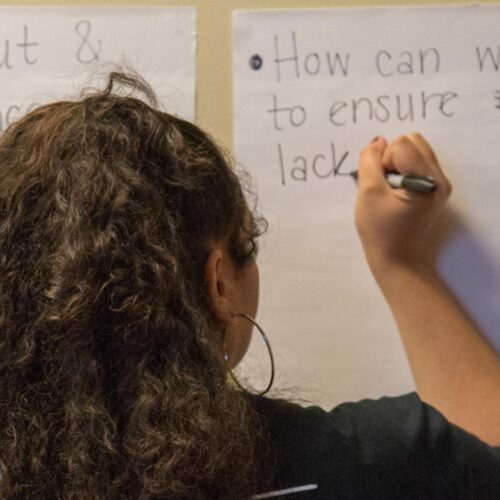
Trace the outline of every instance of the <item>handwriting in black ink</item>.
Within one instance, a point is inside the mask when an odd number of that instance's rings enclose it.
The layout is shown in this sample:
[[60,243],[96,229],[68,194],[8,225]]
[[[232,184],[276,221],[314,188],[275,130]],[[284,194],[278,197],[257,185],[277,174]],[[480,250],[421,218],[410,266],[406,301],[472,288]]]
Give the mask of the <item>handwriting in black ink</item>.
[[[15,45],[22,50],[24,62],[27,65],[34,65],[38,62],[38,58],[32,57],[31,49],[40,46],[38,42],[29,41],[29,30],[27,25],[23,25],[24,32],[23,41],[16,43]],[[19,65],[19,61],[16,60],[16,56],[19,51],[13,50],[10,38],[5,40],[3,43],[3,54],[0,59],[0,69],[4,68],[9,70]],[[11,58],[15,59],[11,62]]]
[[88,64],[95,61],[99,61],[99,57],[102,46],[101,40],[99,38],[96,42],[98,48],[96,49],[90,41],[90,33],[92,29],[92,26],[90,22],[86,20],[82,20],[76,24],[75,29],[76,33],[81,37],[81,42],[76,55],[78,61],[84,64]]
[[495,97],[496,103],[495,107],[498,109],[500,109],[500,90],[496,90],[495,93]]

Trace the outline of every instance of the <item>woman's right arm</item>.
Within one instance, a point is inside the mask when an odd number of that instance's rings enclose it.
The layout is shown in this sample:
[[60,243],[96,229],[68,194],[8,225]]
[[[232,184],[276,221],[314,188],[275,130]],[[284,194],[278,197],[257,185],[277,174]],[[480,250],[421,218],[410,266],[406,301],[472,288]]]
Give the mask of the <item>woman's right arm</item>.
[[[494,446],[500,446],[500,358],[483,337],[426,257],[426,238],[436,215],[450,194],[451,187],[428,143],[418,133],[401,137],[389,145],[382,137],[374,141],[361,152],[358,175],[359,186],[356,210],[356,224],[369,266],[391,309],[397,324],[415,381],[421,399],[440,410],[449,420]],[[395,170],[403,174],[432,175],[438,188],[434,193],[416,194],[389,187],[384,176],[386,170]]]

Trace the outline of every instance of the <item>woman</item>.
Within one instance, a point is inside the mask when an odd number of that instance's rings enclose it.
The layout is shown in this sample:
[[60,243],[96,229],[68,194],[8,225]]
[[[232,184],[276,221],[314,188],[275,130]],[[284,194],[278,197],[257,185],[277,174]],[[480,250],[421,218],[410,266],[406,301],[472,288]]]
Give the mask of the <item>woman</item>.
[[[266,224],[249,210],[237,178],[217,146],[196,126],[156,109],[152,91],[140,78],[113,72],[106,89],[73,102],[58,102],[37,108],[7,130],[0,139],[0,498],[108,498],[235,499],[293,493],[295,498],[467,498],[493,498],[500,490],[500,452],[450,423],[415,395],[342,405],[329,413],[315,407],[305,409],[292,403],[246,394],[227,376],[244,355],[249,342],[258,299],[258,273],[255,261],[256,240]],[[418,253],[429,222],[450,191],[426,142],[417,135],[389,144],[380,138],[367,147],[360,160],[357,224],[369,262],[396,316],[422,396],[458,423],[479,435],[486,420],[498,418],[498,397],[485,393],[467,395],[467,405],[477,405],[481,419],[469,416],[443,388],[446,373],[427,381],[426,335],[442,326],[429,320],[423,325],[410,315],[406,302],[441,297],[435,307],[463,330],[464,348],[479,344],[470,360],[457,348],[467,375],[471,364],[480,359],[484,366],[480,383],[498,383],[499,360],[475,334],[430,270],[423,272]],[[383,168],[394,167],[404,171],[411,167],[420,172],[432,171],[439,187],[436,194],[424,198],[390,190],[383,179]],[[153,105],[115,93],[116,83],[140,89]],[[499,444],[498,424],[480,436]],[[388,221],[398,226],[401,241],[385,232]],[[400,298],[398,282],[407,290],[406,298]],[[369,208],[377,207],[377,218],[371,215]],[[408,223],[414,230],[403,235]]]

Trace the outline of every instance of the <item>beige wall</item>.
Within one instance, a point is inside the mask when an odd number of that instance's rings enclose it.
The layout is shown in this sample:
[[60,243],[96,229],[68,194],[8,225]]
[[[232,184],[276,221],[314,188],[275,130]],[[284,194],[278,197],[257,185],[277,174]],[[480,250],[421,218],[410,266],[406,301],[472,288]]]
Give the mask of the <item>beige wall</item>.
[[[0,0],[0,5],[77,5],[81,6],[114,5],[146,6],[150,5],[181,6],[197,6],[198,18],[197,24],[198,32],[197,69],[197,122],[230,149],[233,142],[231,48],[232,43],[231,24],[231,11],[237,9],[251,9],[316,7],[359,6],[434,4],[438,3],[442,4],[473,3],[464,0],[414,1],[369,0],[349,2],[344,0],[176,0],[140,0],[109,0],[105,2],[94,0],[71,1],[63,0],[48,2],[43,0],[19,1],[10,1]],[[482,2],[480,3],[498,3],[498,1]]]

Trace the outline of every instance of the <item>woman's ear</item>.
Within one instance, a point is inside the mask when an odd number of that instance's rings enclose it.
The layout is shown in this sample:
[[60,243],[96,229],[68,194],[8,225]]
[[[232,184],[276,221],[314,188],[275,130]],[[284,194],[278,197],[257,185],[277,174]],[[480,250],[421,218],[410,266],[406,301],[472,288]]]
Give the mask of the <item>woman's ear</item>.
[[231,305],[232,280],[231,282],[231,267],[229,262],[229,256],[224,252],[222,248],[218,246],[214,246],[210,251],[205,266],[205,276],[208,289],[208,295],[212,309],[216,317],[228,325],[232,320]]

